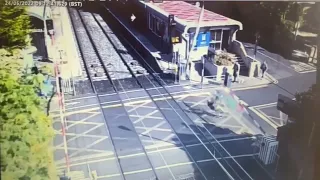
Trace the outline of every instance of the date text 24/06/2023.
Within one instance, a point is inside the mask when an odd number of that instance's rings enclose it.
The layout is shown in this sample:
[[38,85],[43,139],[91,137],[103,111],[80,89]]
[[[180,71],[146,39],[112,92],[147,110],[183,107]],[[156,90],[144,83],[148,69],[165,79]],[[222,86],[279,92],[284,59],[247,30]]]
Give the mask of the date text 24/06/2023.
[[71,2],[61,1],[32,1],[24,0],[26,1],[14,0],[5,0],[5,5],[8,6],[46,6],[63,7],[82,7],[82,2],[77,2],[69,1]]

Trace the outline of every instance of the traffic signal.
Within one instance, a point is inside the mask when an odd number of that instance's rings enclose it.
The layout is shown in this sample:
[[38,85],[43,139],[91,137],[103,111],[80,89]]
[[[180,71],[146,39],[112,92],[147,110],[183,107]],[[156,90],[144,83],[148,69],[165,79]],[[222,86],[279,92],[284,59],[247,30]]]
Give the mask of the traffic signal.
[[48,34],[50,30],[51,32],[53,29],[53,23],[52,19],[48,19],[47,18],[46,23]]
[[53,20],[52,19],[48,19],[47,18],[46,23],[47,30],[53,30]]
[[282,94],[278,94],[277,109],[278,110],[282,112],[292,118],[297,119],[301,118],[301,111],[300,113],[299,108],[300,108],[297,102],[291,98],[283,95]]
[[168,22],[169,26],[175,26],[176,24],[174,20],[174,15],[170,14],[168,17]]
[[171,40],[172,44],[180,43],[180,37],[178,36],[176,37],[171,37]]

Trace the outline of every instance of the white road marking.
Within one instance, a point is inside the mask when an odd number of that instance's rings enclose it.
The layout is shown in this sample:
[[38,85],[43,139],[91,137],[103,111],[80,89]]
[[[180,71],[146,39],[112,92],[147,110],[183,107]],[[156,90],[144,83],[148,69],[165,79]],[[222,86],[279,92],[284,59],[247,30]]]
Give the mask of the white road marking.
[[[181,162],[183,163],[170,164],[170,165],[155,167],[156,171],[157,170],[168,168],[171,168],[180,166],[189,165],[193,164],[193,162]],[[236,158],[247,157],[253,157],[257,155],[256,153],[254,154],[246,154],[233,156],[223,157],[223,160],[224,159],[228,159],[232,158],[232,159]],[[152,171],[151,167],[146,169],[143,169],[134,171],[124,172],[125,175],[132,174],[140,173],[143,172]],[[115,158],[109,158],[107,159],[99,159],[101,160],[87,162],[74,164],[70,164],[70,166],[77,166],[79,165],[93,163],[102,161],[111,160]],[[212,161],[221,160],[222,158],[218,158],[214,159],[208,159],[198,160],[197,163],[202,163]],[[119,176],[121,175],[117,173],[118,174],[113,174],[102,176],[98,176],[98,179],[102,178]],[[57,167],[60,169],[64,168],[66,166],[59,166],[61,167]]]
[[76,101],[76,102],[65,103],[65,106],[70,106],[75,105],[81,103],[79,102]]
[[149,128],[145,131],[138,136],[140,136],[145,135],[149,133],[159,127],[166,123],[166,121],[163,121],[154,126],[150,128]]
[[133,122],[135,124],[139,122],[144,120],[145,119],[150,117],[154,114],[158,112],[158,110],[156,110],[152,111],[152,112],[147,114],[142,117],[141,117]]
[[[168,132],[172,132],[172,130],[170,129],[158,128],[154,128],[154,130],[159,131]],[[150,128],[148,127],[136,127],[136,129],[144,129],[145,130]]]
[[261,108],[272,107],[277,104],[277,102],[273,102],[273,103],[262,104],[260,105],[250,106],[253,108],[260,109]]
[[265,84],[264,85],[254,86],[244,87],[234,88],[230,88],[234,91],[240,91],[244,90],[257,89],[262,88],[270,86]]
[[315,69],[316,70],[303,71],[298,73],[306,74],[304,73],[310,73],[318,71]]
[[259,117],[269,124],[270,126],[277,130],[277,126],[272,122],[264,115],[257,110],[253,107],[249,107],[249,109],[259,116]]

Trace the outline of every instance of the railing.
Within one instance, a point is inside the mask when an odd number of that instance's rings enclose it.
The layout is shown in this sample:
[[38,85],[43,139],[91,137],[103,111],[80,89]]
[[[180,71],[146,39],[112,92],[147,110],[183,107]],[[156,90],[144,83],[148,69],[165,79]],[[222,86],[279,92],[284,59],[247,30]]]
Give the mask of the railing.
[[75,88],[74,80],[73,78],[69,78],[67,79],[63,79],[62,82],[62,86],[64,87],[63,90],[64,93],[71,94],[74,96],[76,95]]
[[259,76],[260,72],[260,65],[261,63],[252,57],[248,56],[248,55],[246,52],[245,48],[241,42],[236,40],[234,40],[231,45],[231,51],[236,54],[239,55],[245,64],[248,69],[249,67],[249,77],[255,77]]

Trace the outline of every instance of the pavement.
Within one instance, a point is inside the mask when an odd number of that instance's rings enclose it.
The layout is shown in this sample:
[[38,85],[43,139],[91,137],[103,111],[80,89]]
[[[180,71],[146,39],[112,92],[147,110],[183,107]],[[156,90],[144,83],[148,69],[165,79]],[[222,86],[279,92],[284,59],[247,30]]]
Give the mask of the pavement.
[[[236,95],[247,105],[249,113],[251,114],[252,118],[256,120],[264,130],[266,134],[275,135],[277,134],[277,128],[281,126],[287,122],[288,116],[277,110],[276,105],[278,94],[282,94],[291,98],[293,98],[296,93],[305,91],[309,89],[310,86],[316,82],[316,74],[314,65],[298,62],[302,65],[298,68],[293,61],[285,59],[278,55],[269,52],[262,48],[258,48],[257,59],[261,61],[266,61],[269,67],[268,73],[272,75],[276,79],[277,83],[274,83],[264,87],[252,89],[238,90],[240,91],[235,90]],[[250,54],[250,46],[247,50],[248,50]],[[248,47],[248,44],[245,45]]]
[[61,67],[61,74],[62,78],[67,79],[73,77],[81,77],[83,74],[86,75],[86,73],[82,67],[83,65],[82,61],[79,57],[79,54],[77,48],[76,40],[74,36],[70,19],[68,15],[67,8],[63,7],[53,7],[52,10],[52,17],[55,31],[54,34],[53,47],[50,47],[52,55],[51,56],[54,62],[58,60],[61,62],[60,69]]
[[[267,61],[266,62],[268,66],[268,70],[267,72],[276,79],[281,79],[286,78],[300,74],[310,73],[316,71],[316,65],[311,63],[307,63],[296,61],[286,59],[281,56],[277,54],[272,53],[260,47],[257,52],[255,59],[261,62]],[[254,45],[252,44],[247,43],[243,43],[249,56],[254,57]]]

